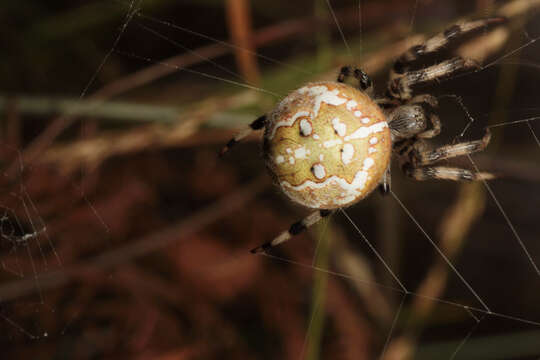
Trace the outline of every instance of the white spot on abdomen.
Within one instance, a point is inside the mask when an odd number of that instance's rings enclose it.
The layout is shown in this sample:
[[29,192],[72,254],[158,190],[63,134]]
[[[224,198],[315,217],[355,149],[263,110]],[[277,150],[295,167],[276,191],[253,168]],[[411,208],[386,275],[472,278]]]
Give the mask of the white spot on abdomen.
[[345,165],[346,165],[350,163],[354,155],[354,148],[351,144],[347,143],[343,147],[341,155],[342,161]]
[[323,179],[326,175],[324,166],[321,164],[315,164],[314,166],[313,164],[312,170],[315,177],[319,179]]
[[363,170],[366,171],[374,165],[374,160],[370,157],[369,157],[365,159],[363,165]]
[[339,96],[340,91],[336,89],[330,91],[327,86],[321,85],[315,86],[306,86],[297,90],[287,97],[278,105],[277,109],[272,115],[280,117],[280,113],[285,112],[290,103],[300,96],[306,96],[310,97],[310,101],[313,105],[310,112],[306,111],[300,111],[289,117],[283,120],[277,121],[267,136],[268,139],[273,139],[278,128],[284,126],[291,126],[301,117],[308,117],[311,119],[317,119],[321,105],[323,102],[329,105],[338,106],[345,104],[348,100]]
[[347,141],[355,139],[365,138],[374,133],[380,132],[384,130],[383,129],[388,127],[388,124],[384,121],[382,121],[377,123],[370,126],[364,126],[359,128],[350,135],[349,135],[345,137],[345,141]]
[[305,136],[309,136],[312,132],[312,126],[309,120],[305,119],[302,119],[300,122],[300,129],[301,135]]
[[350,111],[357,106],[357,102],[353,100],[349,100],[346,105],[347,109]]
[[285,160],[283,156],[282,155],[278,155],[275,159],[276,164],[280,164],[284,162]]
[[296,159],[305,159],[306,157],[306,151],[305,147],[303,147],[296,149],[294,152]]
[[346,124],[341,122],[340,122],[339,118],[335,117],[337,118],[332,119],[332,124],[335,131],[339,136],[345,136],[346,132]]
[[373,138],[370,138],[369,142],[371,142],[369,143],[373,145],[377,144],[378,140],[378,138],[376,137],[371,137]]
[[299,111],[291,117],[285,120],[279,121],[277,122],[272,131],[267,138],[271,139],[274,137],[275,133],[279,127],[286,126],[290,126],[295,123],[298,118],[303,117],[307,117],[311,114],[310,113],[306,111]]

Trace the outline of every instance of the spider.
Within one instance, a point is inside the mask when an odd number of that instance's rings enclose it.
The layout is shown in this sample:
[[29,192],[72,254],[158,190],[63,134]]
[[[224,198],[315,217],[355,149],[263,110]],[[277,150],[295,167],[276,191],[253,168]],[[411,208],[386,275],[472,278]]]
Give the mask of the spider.
[[[412,87],[419,84],[440,80],[459,71],[478,69],[479,65],[473,60],[456,57],[416,70],[410,70],[420,60],[439,51],[454,40],[502,22],[504,18],[488,18],[454,25],[419,45],[413,46],[396,60],[390,74],[390,79],[384,98],[374,98],[372,82],[368,75],[360,69],[353,66],[342,66],[336,82],[328,81],[310,83],[290,93],[270,112],[258,118],[231,140],[221,151],[221,156],[254,130],[264,129],[263,156],[270,174],[275,182],[291,200],[315,211],[273,239],[252,250],[253,253],[263,252],[290,239],[340,208],[350,206],[363,199],[377,187],[384,194],[390,193],[390,162],[392,153],[397,157],[401,169],[408,176],[417,180],[440,179],[459,181],[485,180],[494,178],[493,173],[473,172],[466,169],[435,165],[442,160],[482,151],[490,141],[489,128],[481,139],[433,148],[428,147],[424,140],[439,135],[442,125],[436,113],[437,99],[429,94],[415,94]],[[348,85],[345,81],[356,79],[358,87]]]

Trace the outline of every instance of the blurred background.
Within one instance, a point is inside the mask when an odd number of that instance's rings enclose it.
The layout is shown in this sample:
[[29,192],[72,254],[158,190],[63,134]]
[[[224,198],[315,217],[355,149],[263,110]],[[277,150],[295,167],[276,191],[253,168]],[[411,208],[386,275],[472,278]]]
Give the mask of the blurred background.
[[[0,327],[2,351],[8,359],[540,359],[540,251],[538,212],[540,201],[540,126],[539,121],[540,1],[362,0],[182,0],[32,1],[6,1],[0,13],[0,114]],[[285,94],[309,81],[335,79],[341,65],[357,64],[374,78],[376,94],[383,95],[392,61],[409,47],[463,19],[505,15],[507,23],[464,38],[425,62],[432,64],[457,53],[485,64],[481,70],[418,89],[439,98],[443,132],[432,145],[480,138],[488,125],[494,134],[487,151],[451,162],[463,167],[496,173],[500,178],[489,183],[418,182],[404,177],[397,166],[393,167],[392,196],[375,194],[265,255],[251,255],[248,250],[267,241],[310,212],[288,201],[268,178],[260,152],[260,134],[253,134],[220,160],[216,153],[238,130],[273,107]]]

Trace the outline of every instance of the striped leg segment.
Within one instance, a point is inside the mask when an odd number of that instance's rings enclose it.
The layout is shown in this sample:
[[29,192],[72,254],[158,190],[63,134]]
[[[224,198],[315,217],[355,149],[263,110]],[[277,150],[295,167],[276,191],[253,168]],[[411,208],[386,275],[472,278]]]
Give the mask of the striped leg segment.
[[484,150],[490,142],[491,136],[489,129],[486,129],[485,135],[479,140],[464,142],[456,144],[443,146],[435,149],[424,151],[416,151],[412,153],[415,160],[415,164],[418,166],[429,165],[442,160],[464,155],[465,155]]
[[391,80],[405,73],[409,70],[412,63],[424,56],[435,53],[444,48],[447,44],[464,36],[472,33],[478,30],[486,29],[490,26],[500,24],[505,22],[505,18],[497,17],[467,22],[460,24],[453,25],[444,31],[434,36],[427,40],[422,44],[413,46],[406,52],[402,54],[394,64],[391,76]]
[[266,121],[266,114],[258,118],[254,121],[247,127],[239,133],[233,138],[224,146],[220,152],[220,156],[224,156],[223,155],[230,150],[229,149],[235,145],[254,131],[264,128]]
[[269,249],[282,243],[287,241],[296,235],[301,233],[319,221],[323,218],[328,216],[334,212],[333,210],[317,210],[309,215],[305,218],[297,222],[292,224],[289,230],[283,232],[278,236],[272,240],[257,247],[251,250],[251,253],[258,253],[265,252]]
[[473,61],[464,59],[457,57],[423,69],[411,71],[411,67],[419,60],[428,55],[437,53],[448,44],[455,40],[472,33],[489,27],[495,25],[503,23],[505,19],[501,17],[493,18],[467,22],[462,24],[454,25],[443,32],[432,37],[422,44],[411,47],[408,51],[401,55],[395,63],[390,75],[390,80],[388,85],[387,96],[391,98],[404,100],[411,98],[412,94],[411,86],[420,83],[440,79],[448,76],[460,70],[465,70],[478,67]]
[[371,80],[367,74],[363,71],[353,66],[345,66],[341,68],[337,81],[341,83],[345,82],[351,76],[358,80],[359,87],[362,91],[371,92],[373,89],[373,84]]
[[436,167],[422,167],[416,168],[409,166],[404,169],[406,175],[420,181],[434,179],[441,180],[464,181],[468,181],[487,180],[495,178],[493,174],[485,172],[473,172],[469,170],[460,168],[438,166]]
[[408,101],[408,104],[427,104],[432,108],[437,108],[438,106],[438,101],[436,97],[432,95],[426,94],[421,94],[415,96]]
[[480,68],[479,64],[473,60],[456,57],[455,58],[441,62],[435,65],[418,70],[405,73],[391,80],[389,83],[387,94],[390,98],[395,98],[404,100],[412,98],[413,93],[412,86],[419,84],[446,78],[460,71],[476,69]]

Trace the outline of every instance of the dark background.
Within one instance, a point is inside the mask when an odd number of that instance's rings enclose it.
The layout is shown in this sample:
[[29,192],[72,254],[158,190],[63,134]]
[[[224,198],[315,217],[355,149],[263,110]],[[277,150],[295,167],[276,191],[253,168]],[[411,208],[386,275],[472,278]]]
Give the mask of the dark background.
[[[433,144],[453,142],[467,125],[463,140],[481,138],[486,126],[529,119],[539,114],[538,100],[540,19],[535,1],[361,1],[361,20],[358,1],[331,0],[332,7],[347,42],[345,46],[326,1],[258,1],[29,1],[6,1],[0,13],[0,109],[2,116],[0,135],[1,190],[0,195],[0,340],[6,359],[89,359],[116,358],[157,359],[536,359],[540,356],[540,275],[532,266],[540,262],[538,215],[539,191],[540,126],[535,120],[492,128],[493,139],[487,151],[472,157],[481,170],[495,172],[500,178],[488,184],[462,184],[440,181],[416,182],[401,175],[398,166],[393,167],[392,190],[483,301],[487,309],[440,257],[425,235],[394,198],[376,193],[345,211],[396,274],[400,286],[342,213],[266,255],[251,255],[248,250],[271,239],[310,211],[291,204],[268,179],[255,134],[220,160],[216,153],[240,128],[268,110],[291,90],[316,79],[334,79],[340,66],[351,63],[362,65],[373,77],[377,95],[385,92],[388,70],[406,39],[434,34],[460,19],[486,17],[508,3],[531,6],[523,14],[511,15],[503,29],[506,38],[484,59],[485,69],[421,89],[439,97],[443,132]],[[427,62],[439,62],[475,39],[467,38]],[[452,163],[472,168],[466,157]],[[471,52],[480,54],[486,40]]]

